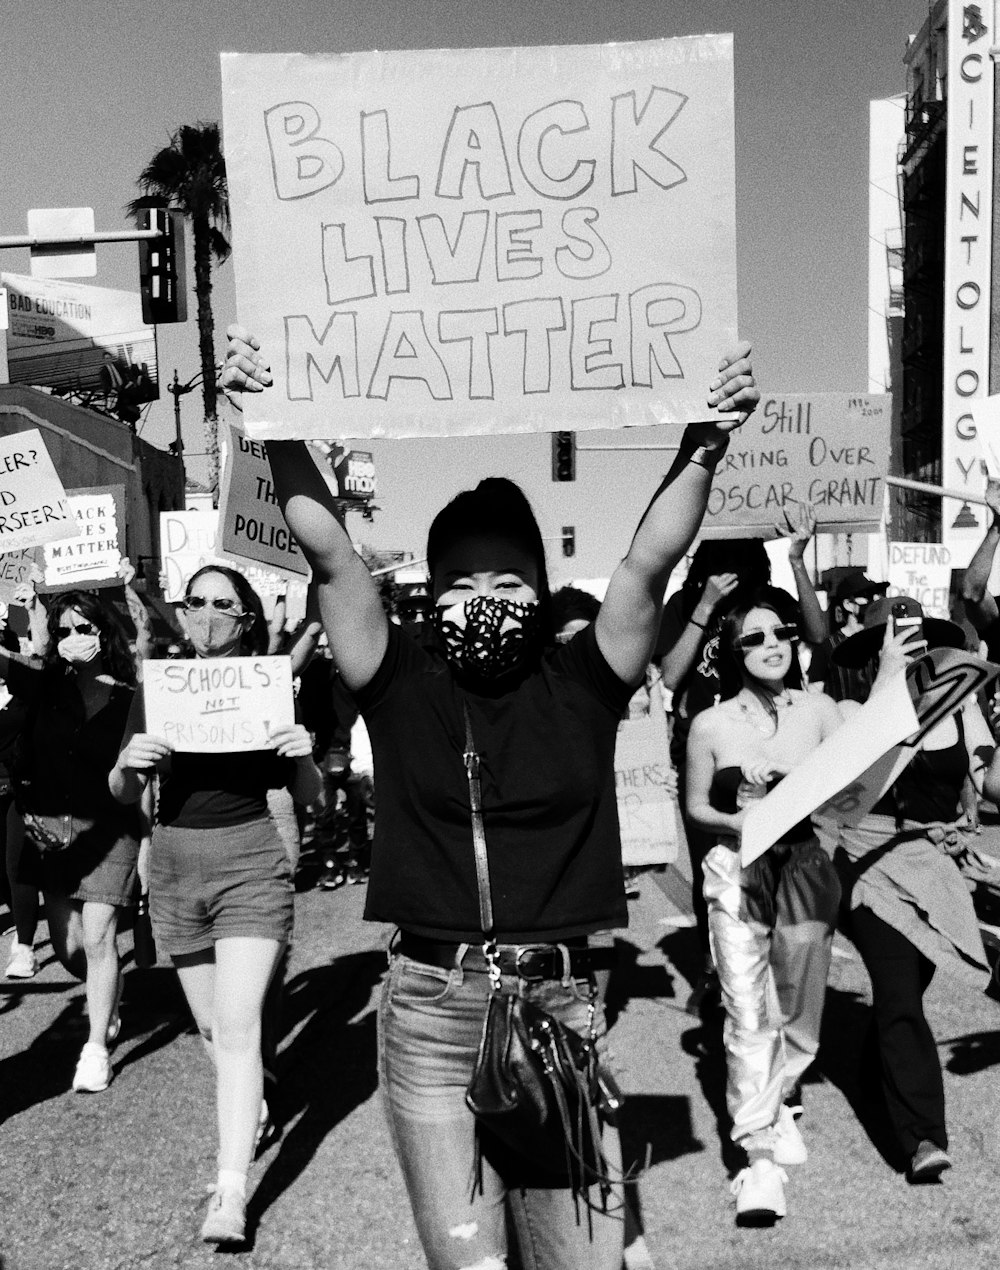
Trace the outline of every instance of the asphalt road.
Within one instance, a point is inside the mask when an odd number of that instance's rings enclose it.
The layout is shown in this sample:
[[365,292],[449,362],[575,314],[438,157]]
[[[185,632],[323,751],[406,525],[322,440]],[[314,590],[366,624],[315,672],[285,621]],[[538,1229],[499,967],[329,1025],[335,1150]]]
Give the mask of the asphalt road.
[[[0,1262],[4,1270],[104,1270],[231,1265],[272,1270],[416,1270],[424,1264],[380,1111],[376,1087],[374,1010],[388,930],[361,922],[362,886],[329,893],[310,891],[298,896],[296,938],[288,986],[281,1071],[288,1122],[283,1138],[255,1165],[251,1178],[251,1241],[245,1250],[215,1253],[197,1241],[208,1186],[214,1179],[214,1108],[211,1076],[170,969],[128,970],[115,1082],[101,1095],[75,1095],[68,1089],[83,1036],[83,990],[66,976],[44,944],[42,972],[25,986],[0,980]],[[628,1157],[648,1165],[631,1192],[640,1240],[631,1246],[631,1265],[667,1270],[847,1270],[957,1270],[994,1265],[1000,1250],[1000,1005],[937,977],[927,1001],[945,1069],[954,1169],[938,1187],[910,1188],[901,1175],[858,1073],[869,1002],[867,976],[851,947],[839,938],[830,983],[822,1053],[805,1099],[809,1162],[790,1172],[788,1217],[772,1230],[737,1230],[728,1185],[723,1066],[716,1019],[705,1026],[682,1009],[696,964],[693,934],[673,924],[675,910],[648,875],[642,882],[609,996],[616,1019],[610,1036],[620,1081],[628,1096],[623,1127]],[[1000,855],[1000,833],[990,828],[983,842]]]

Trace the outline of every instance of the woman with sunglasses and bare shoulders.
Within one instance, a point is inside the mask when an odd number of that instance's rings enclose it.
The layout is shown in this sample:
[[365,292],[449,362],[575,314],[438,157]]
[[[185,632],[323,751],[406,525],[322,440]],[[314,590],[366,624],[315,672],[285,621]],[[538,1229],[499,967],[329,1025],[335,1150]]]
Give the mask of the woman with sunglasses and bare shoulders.
[[733,1122],[730,1136],[748,1159],[733,1181],[738,1225],[771,1225],[786,1212],[783,1165],[804,1162],[807,1151],[786,1098],[797,1085],[816,1053],[840,889],[831,861],[818,842],[809,819],[799,822],[749,868],[740,867],[740,832],[748,807],[841,725],[839,707],[823,694],[787,689],[784,682],[792,662],[796,629],[764,601],[734,610],[724,621],[719,640],[720,703],[694,718],[688,740],[687,811],[694,822],[717,838],[702,864],[711,944],[725,1008],[724,1040],[727,1063],[727,1104]]
[[51,945],[62,965],[86,984],[89,1032],[72,1080],[77,1092],[97,1093],[106,1089],[114,1076],[109,1051],[121,1029],[118,1010],[122,987],[117,940],[118,911],[131,904],[136,877],[141,825],[138,807],[121,807],[107,791],[108,774],[114,765],[135,692],[136,674],[125,631],[113,609],[92,592],[72,591],[55,595],[47,619],[47,650],[40,667],[0,650],[0,671],[13,697],[24,703],[25,715],[12,769],[16,804],[24,819],[24,839],[17,879],[43,892]]
[[[220,1172],[201,1235],[207,1243],[241,1242],[244,1236],[247,1176],[261,1119],[263,1092],[261,1025],[265,996],[291,935],[293,912],[293,887],[287,856],[267,805],[267,790],[287,786],[296,802],[307,804],[318,796],[320,785],[307,730],[299,723],[272,730],[269,749],[236,753],[175,753],[165,739],[145,733],[139,697],[109,782],[112,794],[124,804],[137,802],[153,774],[159,775],[159,801],[150,862],[150,909],[158,946],[173,958],[187,1001],[216,1068]],[[195,656],[213,658],[263,654],[268,647],[268,631],[259,597],[241,573],[212,564],[197,571],[187,584],[180,620]]]

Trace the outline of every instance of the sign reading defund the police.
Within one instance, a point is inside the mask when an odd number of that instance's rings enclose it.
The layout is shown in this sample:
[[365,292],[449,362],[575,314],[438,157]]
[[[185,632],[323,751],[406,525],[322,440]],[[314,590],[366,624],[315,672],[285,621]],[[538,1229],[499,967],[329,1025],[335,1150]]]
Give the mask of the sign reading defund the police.
[[224,555],[255,563],[292,577],[308,578],[310,570],[278,507],[265,445],[261,442],[249,439],[239,427],[232,426],[223,483],[223,492],[219,511],[220,547]]
[[6,553],[79,533],[79,527],[70,507],[66,492],[37,429],[28,430],[0,437],[0,552]]
[[178,659],[147,661],[142,685],[147,733],[162,737],[180,752],[223,752],[268,749],[268,737],[275,728],[295,722],[290,658],[277,656]]
[[120,581],[119,570],[125,549],[125,486],[118,485],[67,491],[67,497],[78,527],[78,535],[44,544],[38,548],[36,560],[43,573],[43,582],[38,585],[38,591],[55,591],[81,587],[90,588],[117,585]]
[[795,505],[806,501],[815,507],[819,531],[876,531],[882,516],[889,455],[891,395],[830,394],[766,396],[745,425],[733,433],[727,450],[716,471],[701,532],[704,537],[774,537],[776,524],[784,524],[783,508],[792,513]]
[[224,128],[240,321],[258,336],[275,377],[274,389],[244,400],[247,434],[259,438],[461,435],[673,422],[704,418],[707,387],[736,335],[736,302],[732,36],[713,35],[635,44],[323,55],[222,55]]

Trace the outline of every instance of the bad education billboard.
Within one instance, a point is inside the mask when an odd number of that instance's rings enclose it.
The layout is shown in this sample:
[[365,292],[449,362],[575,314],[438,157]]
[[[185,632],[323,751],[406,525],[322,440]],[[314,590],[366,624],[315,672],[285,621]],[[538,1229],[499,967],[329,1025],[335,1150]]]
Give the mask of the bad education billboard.
[[225,54],[222,59],[224,126],[240,321],[260,338],[275,377],[275,388],[244,400],[246,433],[259,439],[483,434],[678,422],[704,418],[707,386],[736,337],[733,63],[731,35],[704,36],[618,45],[365,53],[334,56]]
[[115,392],[134,375],[138,380],[144,366],[151,387],[157,384],[157,361],[154,329],[142,322],[140,292],[131,292],[47,279],[0,273],[0,287],[6,288],[9,325],[7,343],[10,382],[75,391]]

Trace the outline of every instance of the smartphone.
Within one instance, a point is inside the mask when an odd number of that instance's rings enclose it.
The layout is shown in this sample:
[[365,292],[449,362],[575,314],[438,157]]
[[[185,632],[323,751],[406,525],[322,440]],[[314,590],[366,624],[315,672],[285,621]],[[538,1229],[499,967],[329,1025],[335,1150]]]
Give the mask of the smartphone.
[[927,650],[927,643],[923,636],[923,626],[922,617],[909,611],[907,605],[902,603],[894,603],[891,612],[894,634],[907,633],[910,637],[905,648],[908,652],[919,653]]

